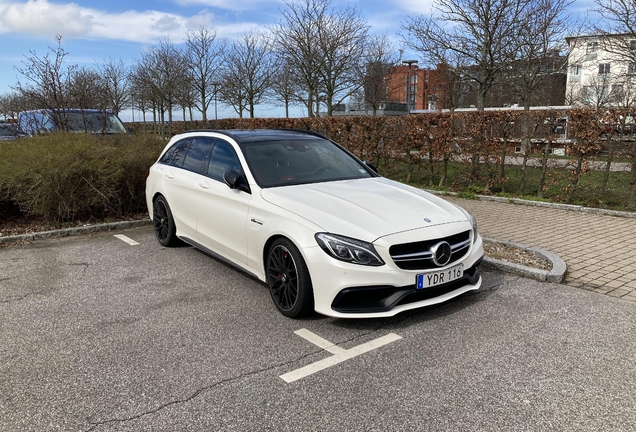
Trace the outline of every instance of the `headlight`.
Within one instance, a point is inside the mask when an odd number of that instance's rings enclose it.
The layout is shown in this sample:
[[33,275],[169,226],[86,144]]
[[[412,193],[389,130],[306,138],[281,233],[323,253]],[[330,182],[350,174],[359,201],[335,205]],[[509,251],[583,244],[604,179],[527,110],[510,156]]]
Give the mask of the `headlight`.
[[476,220],[472,215],[462,208],[458,206],[459,209],[466,215],[470,222],[472,227],[473,237],[473,244],[476,240],[478,235],[477,227],[477,224]]
[[475,218],[470,214],[468,212],[469,219],[471,223],[472,227],[473,235],[473,244],[477,239],[478,233],[477,226],[477,222]]
[[347,262],[356,264],[372,266],[380,266],[384,265],[384,261],[380,258],[372,244],[358,240],[338,235],[326,233],[317,233],[315,236],[316,241],[325,252],[336,259]]

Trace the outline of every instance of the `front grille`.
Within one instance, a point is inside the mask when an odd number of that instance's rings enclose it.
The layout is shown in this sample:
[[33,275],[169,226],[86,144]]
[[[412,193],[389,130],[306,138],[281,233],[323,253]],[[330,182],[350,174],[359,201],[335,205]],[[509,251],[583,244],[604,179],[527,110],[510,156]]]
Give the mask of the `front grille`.
[[438,267],[433,260],[432,247],[442,241],[446,241],[450,244],[452,253],[450,261],[447,266],[463,258],[469,251],[471,243],[470,234],[470,230],[448,237],[391,246],[389,252],[393,260],[398,267],[405,270],[420,270],[433,269]]

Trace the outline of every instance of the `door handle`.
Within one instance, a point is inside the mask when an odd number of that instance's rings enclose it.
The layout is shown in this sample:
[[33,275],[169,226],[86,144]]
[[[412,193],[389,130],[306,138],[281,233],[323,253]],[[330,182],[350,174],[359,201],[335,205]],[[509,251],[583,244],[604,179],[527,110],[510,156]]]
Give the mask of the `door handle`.
[[203,189],[209,189],[210,187],[208,183],[202,182],[198,184],[200,185],[199,186]]
[[175,178],[173,177],[175,176],[171,173],[166,173],[166,178],[171,179]]

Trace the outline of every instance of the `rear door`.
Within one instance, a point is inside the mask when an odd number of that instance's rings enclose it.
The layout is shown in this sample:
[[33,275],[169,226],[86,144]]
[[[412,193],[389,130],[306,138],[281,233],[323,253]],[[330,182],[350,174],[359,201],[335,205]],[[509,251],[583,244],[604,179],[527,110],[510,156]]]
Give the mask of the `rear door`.
[[197,209],[200,199],[201,183],[205,181],[205,173],[214,141],[211,137],[193,137],[177,142],[164,156],[161,161],[165,163],[161,168],[164,181],[165,194],[171,209],[178,231],[178,235],[187,237],[193,240],[197,240]]

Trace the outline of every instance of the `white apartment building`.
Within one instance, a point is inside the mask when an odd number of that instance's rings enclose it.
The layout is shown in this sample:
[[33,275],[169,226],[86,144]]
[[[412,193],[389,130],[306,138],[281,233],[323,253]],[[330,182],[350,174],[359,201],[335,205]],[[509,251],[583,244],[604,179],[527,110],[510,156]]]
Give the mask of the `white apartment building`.
[[583,106],[602,107],[620,107],[635,106],[636,98],[636,37],[632,35],[612,35],[610,36],[587,36],[566,38],[570,51],[568,61],[568,70],[566,86],[566,104]]

